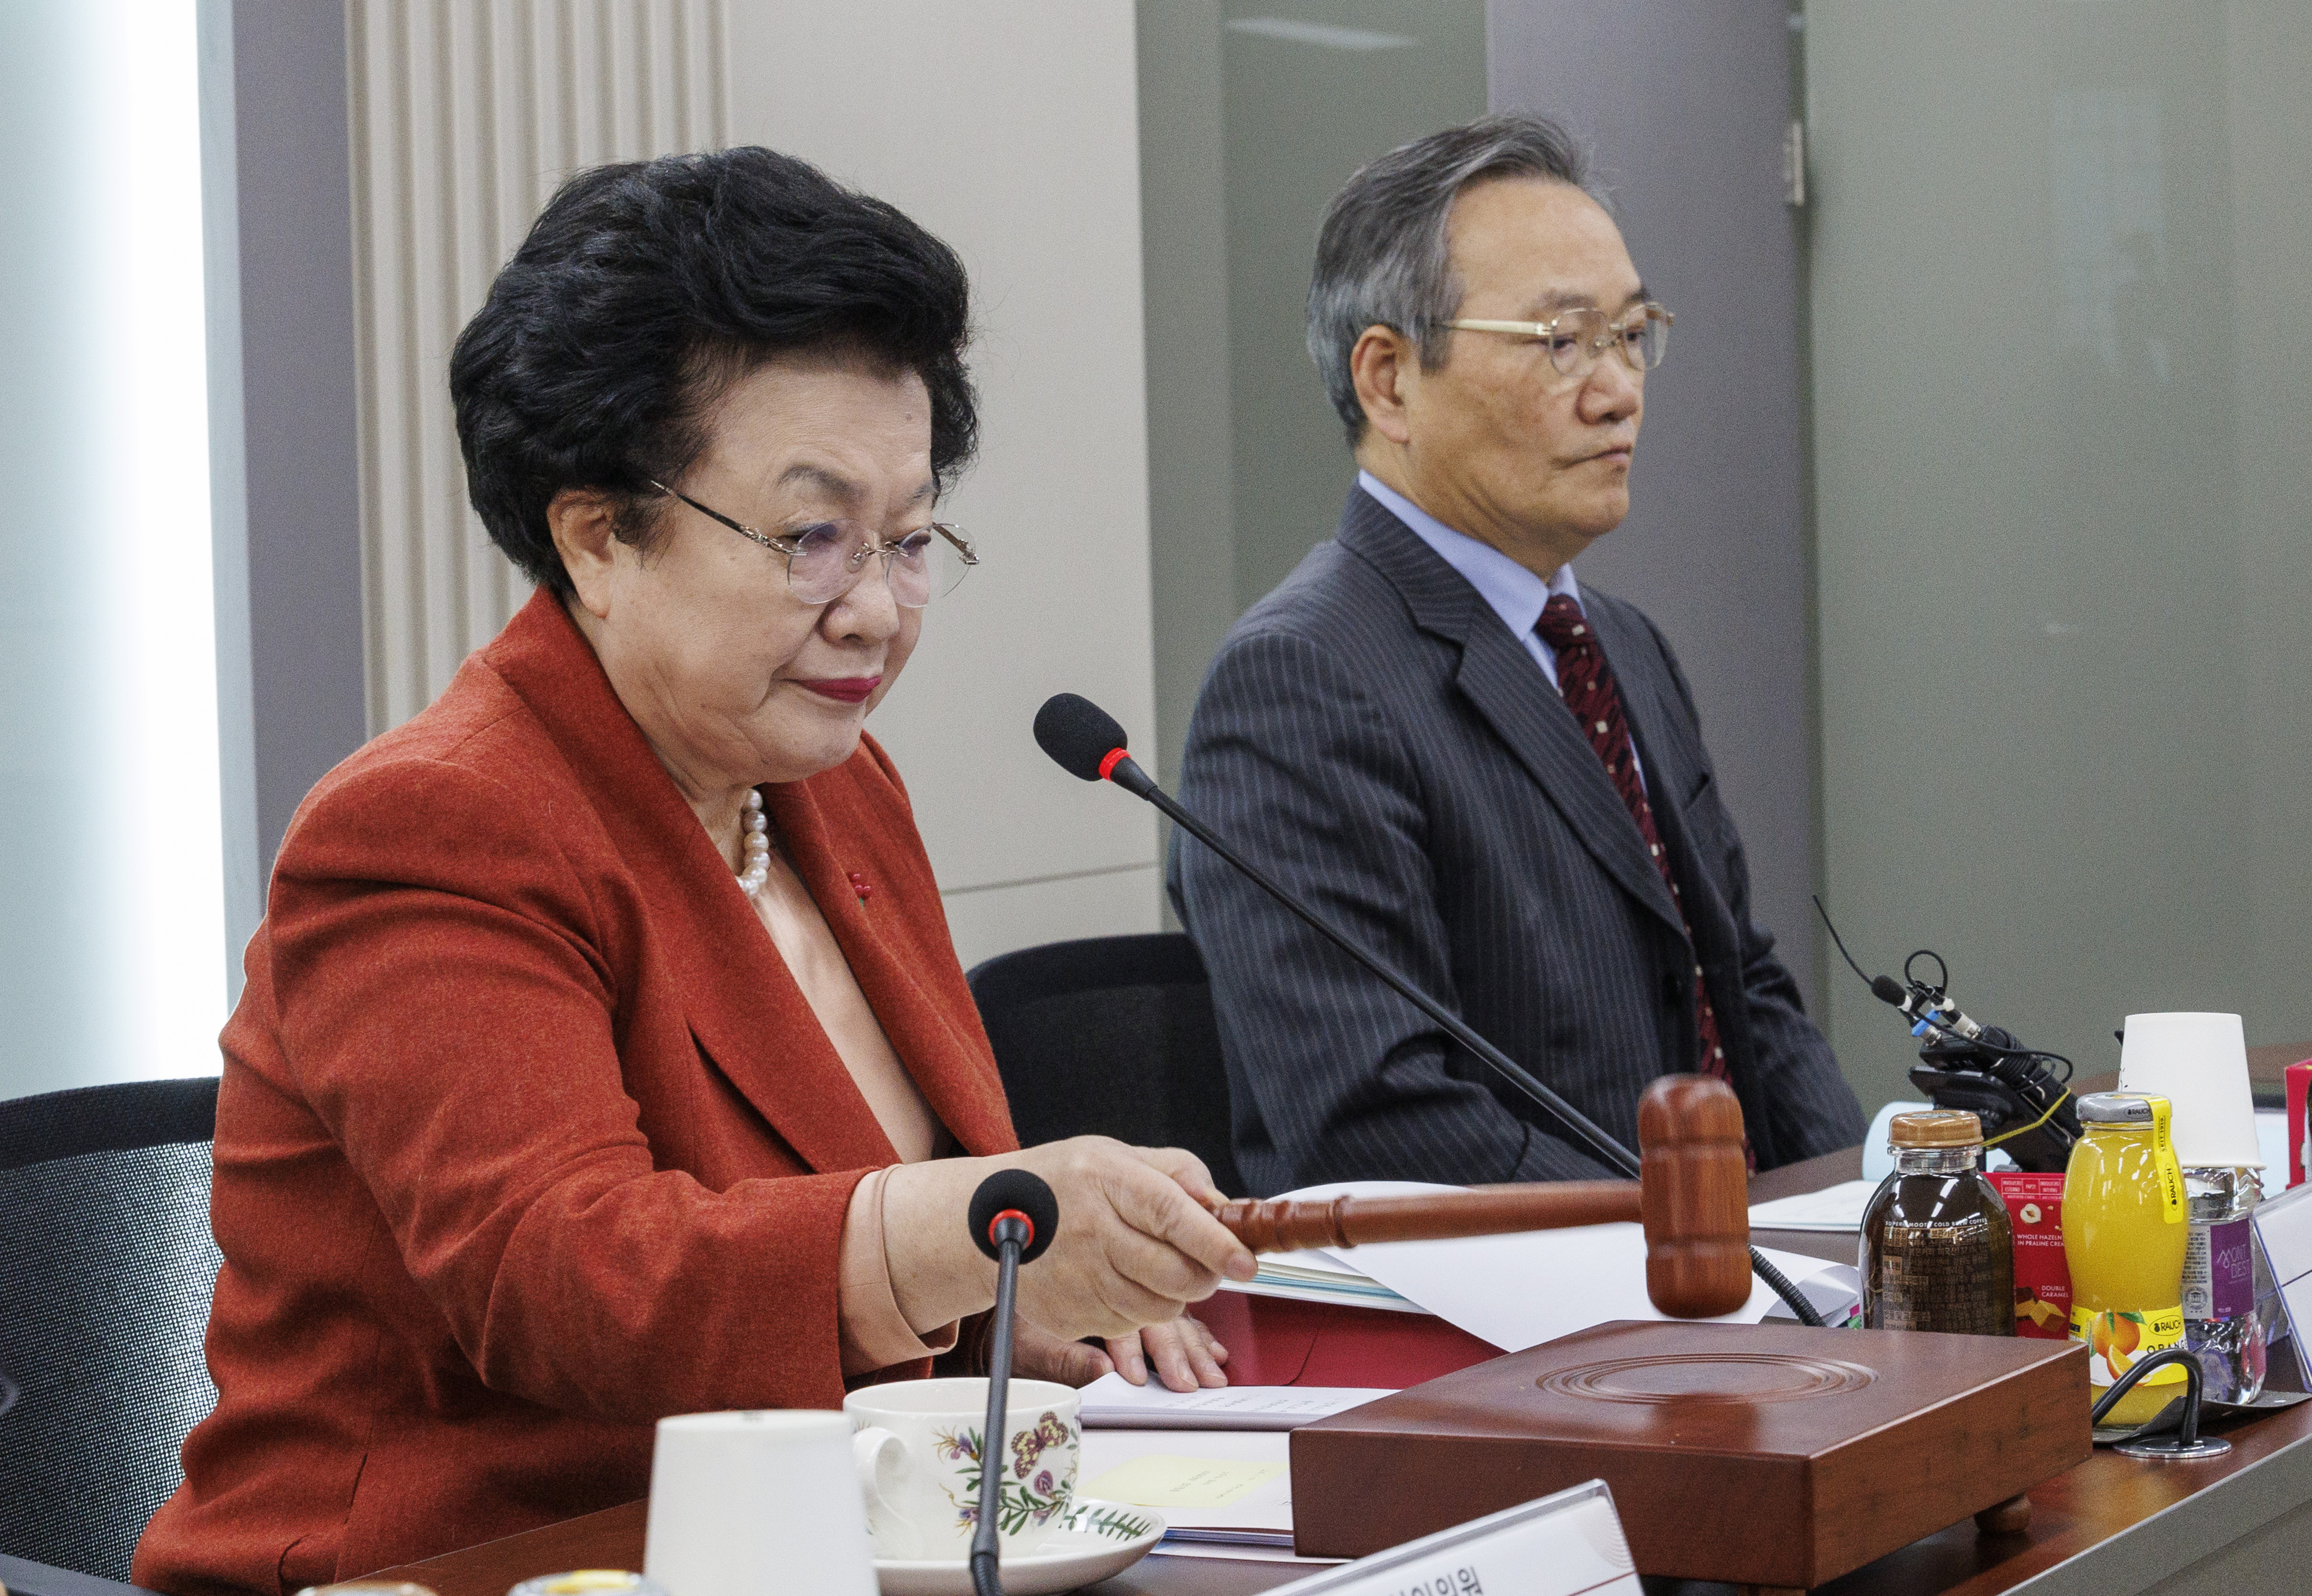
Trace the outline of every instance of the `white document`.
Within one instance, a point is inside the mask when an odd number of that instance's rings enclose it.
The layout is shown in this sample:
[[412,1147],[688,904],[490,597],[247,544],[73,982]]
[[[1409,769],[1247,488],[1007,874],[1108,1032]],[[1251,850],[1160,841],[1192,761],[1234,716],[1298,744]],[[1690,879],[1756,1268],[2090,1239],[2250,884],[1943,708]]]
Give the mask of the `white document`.
[[[1618,1223],[1445,1241],[1379,1242],[1326,1254],[1364,1273],[1458,1328],[1506,1351],[1517,1351],[1613,1320],[1668,1320],[1646,1296],[1643,1231],[1637,1223]],[[1345,1193],[1362,1196],[1412,1195],[1462,1188],[1423,1183],[1373,1181],[1319,1186],[1283,1194],[1297,1199],[1326,1199]],[[1821,1259],[1763,1249],[1765,1257],[1803,1290],[1810,1277],[1837,1267]],[[1748,1302],[1718,1322],[1756,1323],[1781,1301],[1755,1277]]]
[[1249,1430],[1283,1432],[1393,1393],[1387,1389],[1235,1386],[1187,1392],[1171,1392],[1152,1373],[1147,1384],[1136,1387],[1112,1372],[1082,1389],[1082,1421],[1086,1429]]
[[1878,1182],[1858,1179],[1835,1185],[1816,1191],[1754,1205],[1749,1209],[1749,1223],[1753,1229],[1859,1232],[1866,1206],[1877,1189]]
[[1300,1557],[1286,1545],[1281,1546],[1207,1542],[1178,1539],[1169,1535],[1148,1554],[1152,1557],[1181,1557],[1292,1565],[1318,1570],[1338,1566],[1344,1559]]
[[1160,1508],[1169,1527],[1165,1546],[1178,1542],[1224,1543],[1290,1549],[1293,1528],[1289,1467],[1289,1436],[1282,1432],[1183,1432],[1176,1430],[1085,1430],[1082,1438],[1078,1487],[1080,1494],[1130,1501],[1133,1493],[1112,1498],[1100,1485],[1127,1465],[1152,1458],[1208,1460],[1223,1464],[1257,1464],[1274,1467],[1275,1475],[1223,1503],[1195,1503],[1169,1495]]

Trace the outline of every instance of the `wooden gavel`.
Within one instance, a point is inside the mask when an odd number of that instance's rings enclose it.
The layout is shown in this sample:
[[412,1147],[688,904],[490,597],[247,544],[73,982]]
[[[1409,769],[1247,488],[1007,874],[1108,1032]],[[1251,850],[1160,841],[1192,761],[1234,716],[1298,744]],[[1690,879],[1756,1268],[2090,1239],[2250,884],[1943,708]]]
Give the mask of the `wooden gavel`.
[[1747,1302],[1751,1289],[1743,1123],[1738,1101],[1724,1081],[1700,1075],[1672,1075],[1656,1080],[1642,1096],[1639,1111],[1641,1179],[1635,1182],[1558,1182],[1480,1187],[1463,1191],[1395,1197],[1339,1197],[1327,1201],[1236,1199],[1213,1210],[1222,1224],[1256,1253],[1317,1247],[1346,1248],[1370,1241],[1450,1239],[1629,1221],[1642,1223],[1647,1243],[1647,1294],[1658,1309],[1677,1318],[1704,1318],[1734,1311]]

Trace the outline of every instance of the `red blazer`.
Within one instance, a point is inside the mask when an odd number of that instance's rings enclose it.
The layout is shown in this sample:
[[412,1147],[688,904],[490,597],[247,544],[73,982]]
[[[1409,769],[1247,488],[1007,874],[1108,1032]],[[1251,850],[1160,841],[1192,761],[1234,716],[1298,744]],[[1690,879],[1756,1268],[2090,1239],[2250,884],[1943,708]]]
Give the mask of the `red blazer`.
[[[220,1402],[184,1444],[185,1483],[149,1523],[133,1566],[136,1583],[165,1592],[290,1592],[494,1539],[645,1494],[655,1419],[690,1411],[840,1404],[836,1279],[840,1227],[855,1182],[897,1157],[733,879],[560,605],[542,590],[423,715],[364,747],[316,785],[284,839],[241,1003],[223,1032],[212,1223],[223,1257],[206,1346]],[[869,738],[846,763],[801,784],[765,788],[766,803],[897,1052],[965,1152],[985,1155],[1017,1146],[994,1059],[959,965],[904,788],[881,750]]]

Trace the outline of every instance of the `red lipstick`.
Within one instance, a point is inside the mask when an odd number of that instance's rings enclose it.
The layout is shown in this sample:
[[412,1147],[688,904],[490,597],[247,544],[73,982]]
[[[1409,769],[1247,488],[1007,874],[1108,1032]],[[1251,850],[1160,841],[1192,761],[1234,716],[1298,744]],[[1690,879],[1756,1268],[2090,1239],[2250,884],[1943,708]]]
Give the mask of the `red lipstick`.
[[860,704],[870,697],[880,684],[881,676],[807,680],[799,684],[813,692],[828,698],[847,704]]

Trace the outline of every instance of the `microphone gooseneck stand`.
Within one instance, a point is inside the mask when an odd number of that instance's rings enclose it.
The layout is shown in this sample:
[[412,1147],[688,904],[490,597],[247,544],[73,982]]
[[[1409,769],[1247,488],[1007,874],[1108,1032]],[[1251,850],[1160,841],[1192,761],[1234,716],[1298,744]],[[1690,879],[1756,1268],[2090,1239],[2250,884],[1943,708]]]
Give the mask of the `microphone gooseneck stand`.
[[2183,1346],[2170,1346],[2145,1356],[2104,1390],[2091,1409],[2090,1425],[2098,1426],[2120,1399],[2154,1369],[2173,1364],[2185,1369],[2186,1387],[2178,1428],[2174,1435],[2141,1435],[2115,1443],[2115,1452],[2146,1461],[2191,1461],[2225,1455],[2232,1450],[2229,1440],[2200,1434],[2204,1372],[2196,1354]]
[[[1076,694],[1059,694],[1047,701],[1035,720],[1038,744],[1057,763],[1083,780],[1108,781],[1150,803],[1268,894],[1273,899],[1372,973],[1556,1120],[1606,1164],[1634,1180],[1642,1172],[1638,1156],[1460,1019],[1309,908],[1241,855],[1158,785],[1127,754],[1123,729],[1105,711]],[[1824,1327],[1822,1316],[1789,1279],[1755,1248],[1749,1249],[1754,1271],[1806,1326]]]
[[1057,1225],[1057,1200],[1047,1183],[1028,1171],[1013,1169],[997,1171],[976,1188],[970,1207],[969,1230],[976,1245],[999,1265],[989,1355],[988,1399],[979,1450],[979,1491],[968,1563],[976,1596],[1003,1596],[999,1575],[1001,1496],[1008,1411],[1008,1387],[1012,1360],[1018,1267],[1040,1256],[1049,1245]]

